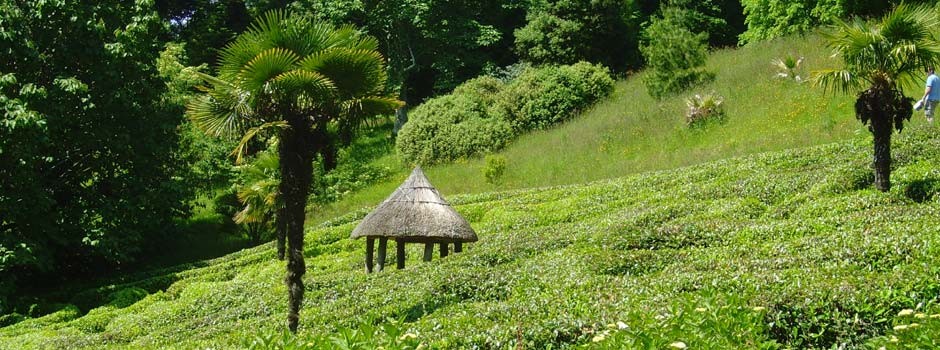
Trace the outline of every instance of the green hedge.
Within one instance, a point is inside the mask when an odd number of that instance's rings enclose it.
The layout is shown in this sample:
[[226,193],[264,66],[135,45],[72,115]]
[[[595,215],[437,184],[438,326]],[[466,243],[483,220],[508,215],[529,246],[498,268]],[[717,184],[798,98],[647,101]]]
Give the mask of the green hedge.
[[509,83],[504,83],[495,78],[483,76],[466,82],[449,94],[432,99],[414,109],[399,134],[396,145],[399,153],[405,161],[422,164],[444,162],[499,150],[515,137],[529,130],[546,128],[565,120],[610,93],[614,82],[608,70],[602,66],[580,62],[573,65],[529,68]]

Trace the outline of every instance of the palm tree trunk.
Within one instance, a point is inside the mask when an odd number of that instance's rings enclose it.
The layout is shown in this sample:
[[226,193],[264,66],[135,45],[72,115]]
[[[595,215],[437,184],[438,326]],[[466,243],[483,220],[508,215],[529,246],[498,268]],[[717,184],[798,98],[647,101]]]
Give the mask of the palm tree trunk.
[[856,103],[856,115],[863,121],[868,120],[870,130],[873,135],[873,143],[874,149],[873,156],[874,186],[880,191],[885,192],[890,189],[891,153],[891,137],[894,127],[893,115],[889,113],[895,100],[895,92],[889,87],[884,84],[878,84],[861,93]]
[[879,191],[886,192],[890,189],[891,145],[891,139],[892,129],[890,123],[885,127],[876,127],[873,121],[874,149],[873,161],[874,175],[874,182],[875,186]]
[[276,220],[275,221],[276,227],[277,243],[277,255],[279,260],[285,260],[286,228],[286,221],[280,218],[286,216],[285,208],[282,204],[277,210],[278,211]]
[[279,146],[280,166],[282,177],[279,187],[283,201],[282,215],[278,217],[283,225],[287,243],[287,275],[285,279],[289,293],[288,322],[288,327],[291,332],[296,333],[299,321],[299,313],[303,300],[304,288],[302,278],[306,270],[303,254],[304,226],[306,201],[309,193],[312,174],[313,151],[311,147],[312,134],[309,122],[304,118],[289,118],[288,122],[290,127],[283,130],[281,134]]

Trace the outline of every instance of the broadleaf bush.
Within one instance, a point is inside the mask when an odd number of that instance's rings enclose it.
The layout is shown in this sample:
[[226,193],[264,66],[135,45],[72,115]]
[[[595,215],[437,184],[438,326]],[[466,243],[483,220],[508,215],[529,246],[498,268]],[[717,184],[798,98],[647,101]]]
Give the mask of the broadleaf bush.
[[397,151],[406,162],[429,164],[449,161],[498,151],[519,134],[535,129],[544,129],[568,119],[610,93],[614,82],[606,68],[584,62],[566,66],[550,66],[526,69],[511,81],[504,83],[494,77],[482,77],[471,80],[458,87],[450,94],[432,99],[417,107],[410,113],[409,120],[401,130],[396,141]]

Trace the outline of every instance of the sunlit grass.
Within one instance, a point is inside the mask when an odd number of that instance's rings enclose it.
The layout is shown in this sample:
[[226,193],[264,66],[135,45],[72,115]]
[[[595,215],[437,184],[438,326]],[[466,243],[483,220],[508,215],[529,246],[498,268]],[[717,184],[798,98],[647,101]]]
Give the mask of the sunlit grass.
[[[505,173],[496,185],[487,183],[483,173],[484,162],[482,157],[424,168],[430,179],[444,195],[449,195],[581,183],[647,171],[669,169],[719,159],[761,152],[828,143],[868,131],[855,120],[853,113],[853,95],[827,95],[810,84],[778,79],[771,60],[789,55],[805,57],[799,73],[806,78],[812,70],[837,65],[818,37],[781,39],[737,49],[718,50],[710,56],[707,66],[718,74],[715,81],[662,101],[651,99],[642,83],[642,73],[619,80],[611,97],[567,123],[552,129],[530,133],[519,138],[498,154],[508,160]],[[387,181],[367,188],[330,205],[311,208],[310,215],[314,224],[355,209],[376,205],[405,179],[410,169],[400,163],[393,154],[379,160],[399,171]],[[685,99],[692,94],[714,92],[722,96],[727,117],[724,123],[690,131],[684,124]]]

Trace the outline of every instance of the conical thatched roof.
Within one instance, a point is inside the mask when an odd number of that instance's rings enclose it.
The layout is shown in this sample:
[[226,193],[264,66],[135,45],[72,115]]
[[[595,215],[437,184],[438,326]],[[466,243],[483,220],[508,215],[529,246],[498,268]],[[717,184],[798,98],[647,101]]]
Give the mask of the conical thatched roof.
[[405,182],[372,212],[367,215],[351,234],[351,238],[368,237],[387,237],[413,242],[477,242],[477,236],[467,221],[446,202],[428,180],[421,169],[417,166]]

